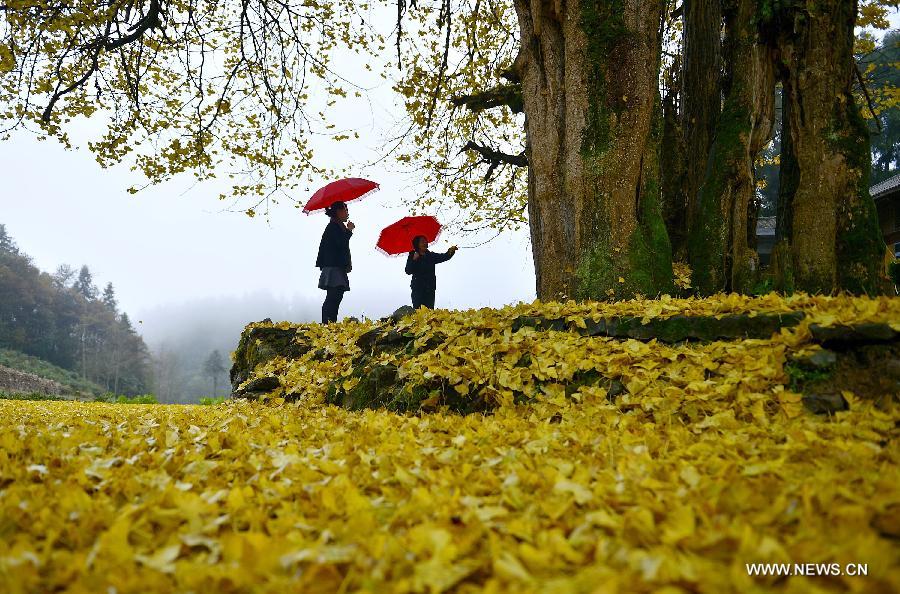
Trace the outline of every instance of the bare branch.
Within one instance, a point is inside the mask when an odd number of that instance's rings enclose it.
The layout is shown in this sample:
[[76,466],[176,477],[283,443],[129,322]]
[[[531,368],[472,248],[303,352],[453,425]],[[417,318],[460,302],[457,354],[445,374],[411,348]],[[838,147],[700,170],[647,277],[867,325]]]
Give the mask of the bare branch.
[[861,72],[857,63],[854,60],[854,66],[853,66],[856,76],[866,98],[869,110],[876,123],[879,133],[883,132],[880,119],[875,112],[873,106],[873,102]]
[[452,7],[449,0],[442,0],[442,3],[438,19],[438,26],[446,25],[446,33],[444,43],[444,49],[437,79],[435,87],[431,96],[431,101],[427,116],[425,127],[426,134],[430,130],[439,94],[443,85],[448,65],[448,60],[451,43],[451,35]]

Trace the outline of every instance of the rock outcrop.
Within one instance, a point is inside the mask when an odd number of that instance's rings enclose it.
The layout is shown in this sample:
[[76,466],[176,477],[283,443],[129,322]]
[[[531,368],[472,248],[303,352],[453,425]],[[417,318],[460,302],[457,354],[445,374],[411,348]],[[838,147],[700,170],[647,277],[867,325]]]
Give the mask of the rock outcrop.
[[[767,340],[786,332],[798,333],[802,340],[784,340],[788,346],[778,370],[784,387],[801,394],[808,411],[829,415],[849,407],[844,391],[876,399],[900,392],[900,335],[889,323],[819,324],[807,322],[805,311],[775,313],[711,315],[680,314],[647,319],[634,316],[574,317],[517,316],[504,319],[504,328],[484,326],[470,330],[475,334],[526,333],[550,344],[561,334],[584,341],[633,340],[670,345],[675,349],[682,345]],[[304,388],[278,370],[286,365],[275,357],[298,361],[302,368],[318,366],[332,370],[333,377],[317,378],[326,402],[349,409],[384,408],[399,412],[426,410],[443,406],[460,413],[485,412],[497,405],[497,388],[492,379],[467,382],[465,386],[441,374],[412,377],[401,370],[409,361],[428,359],[430,351],[446,351],[460,338],[460,328],[449,338],[440,326],[406,320],[412,311],[400,311],[371,325],[352,324],[360,331],[337,332],[345,342],[337,365],[334,348],[327,343],[316,344],[315,336],[322,337],[320,326],[261,323],[247,327],[235,353],[231,375],[234,397],[255,398],[275,394],[288,398],[305,396]],[[525,391],[507,390],[518,403],[542,396],[543,382],[560,384],[568,398],[584,387],[600,388],[612,403],[631,396],[626,375],[587,367],[554,380],[534,380]],[[526,351],[512,361],[537,379],[539,366]],[[496,351],[491,357],[507,356]]]
[[65,393],[65,387],[60,383],[40,377],[36,375],[3,366],[0,366],[0,393],[13,394],[30,394],[61,395]]

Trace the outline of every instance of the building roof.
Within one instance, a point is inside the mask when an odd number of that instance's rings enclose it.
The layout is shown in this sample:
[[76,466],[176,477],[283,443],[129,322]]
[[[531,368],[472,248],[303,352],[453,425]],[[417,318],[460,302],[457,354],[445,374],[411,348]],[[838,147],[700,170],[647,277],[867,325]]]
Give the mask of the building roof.
[[873,199],[877,200],[878,199],[885,195],[890,194],[900,189],[900,173],[883,181],[875,185],[870,188],[870,193]]
[[[897,174],[875,185],[870,188],[870,194],[875,201],[887,196],[895,194],[900,194],[900,174]],[[776,216],[764,217],[757,217],[756,232],[756,237],[774,237],[776,228]]]

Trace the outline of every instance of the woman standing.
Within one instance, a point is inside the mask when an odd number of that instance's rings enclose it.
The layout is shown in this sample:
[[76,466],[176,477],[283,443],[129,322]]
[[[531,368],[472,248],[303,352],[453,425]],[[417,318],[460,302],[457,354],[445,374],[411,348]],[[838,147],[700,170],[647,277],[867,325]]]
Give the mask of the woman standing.
[[318,287],[326,292],[326,297],[322,306],[322,323],[336,322],[339,308],[345,292],[350,290],[348,274],[352,269],[349,241],[355,227],[354,223],[348,221],[349,213],[346,203],[339,201],[324,210],[331,219],[323,233],[315,265],[321,269]]
[[428,251],[428,242],[426,237],[419,235],[412,240],[413,250],[409,253],[405,270],[407,274],[412,275],[411,286],[411,295],[413,307],[417,309],[423,306],[434,310],[436,284],[435,265],[446,261],[453,257],[457,250],[457,246],[451,246],[446,253],[435,253]]

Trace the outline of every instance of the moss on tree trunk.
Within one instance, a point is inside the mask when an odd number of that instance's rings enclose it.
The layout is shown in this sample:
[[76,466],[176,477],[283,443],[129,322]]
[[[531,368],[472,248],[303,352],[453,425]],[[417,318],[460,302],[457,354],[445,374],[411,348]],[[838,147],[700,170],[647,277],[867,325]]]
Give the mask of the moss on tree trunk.
[[836,252],[837,268],[837,288],[855,294],[881,294],[889,292],[890,287],[883,268],[886,247],[877,217],[877,210],[869,191],[871,175],[871,152],[868,129],[850,91],[844,104],[845,113],[836,115],[835,122],[836,127],[843,125],[843,130],[834,139],[835,148],[843,154],[850,170],[855,175],[848,198],[838,203]]
[[672,68],[672,79],[666,84],[666,94],[662,101],[663,128],[660,152],[660,176],[662,215],[672,248],[673,259],[680,261],[687,261],[687,198],[685,190],[686,182],[686,150],[680,114],[678,112],[678,98],[681,93],[679,71],[677,65]]
[[755,192],[753,161],[771,134],[774,111],[774,73],[770,53],[766,47],[758,43],[755,21],[756,2],[752,0],[738,0],[734,10],[727,14],[726,23],[729,73],[725,102],[716,129],[697,203],[695,221],[690,230],[689,253],[694,274],[692,281],[701,293],[710,294],[720,291],[746,292],[753,284],[758,260],[753,248],[751,205]]
[[871,165],[867,130],[851,92],[855,66],[852,53],[857,2],[826,0],[797,2],[773,15],[771,23],[788,23],[792,26],[778,28],[778,47],[781,57],[785,110],[785,131],[790,137],[792,158],[797,169],[785,171],[788,183],[782,182],[782,207],[779,212],[788,218],[789,224],[781,234],[789,246],[795,286],[800,290],[815,293],[849,292],[875,294],[886,292],[888,287],[882,268],[884,248],[874,204],[868,192]]
[[683,121],[686,160],[684,186],[687,202],[686,206],[687,232],[698,221],[699,197],[700,188],[706,176],[707,162],[716,133],[716,128],[722,106],[720,73],[722,69],[722,0],[686,0],[683,4],[684,10]]
[[537,293],[540,298],[578,297],[583,298],[630,297],[636,292],[651,296],[671,287],[671,249],[660,210],[658,101],[657,74],[660,48],[659,31],[663,3],[626,0],[556,2],[516,0],[520,26],[521,52],[515,63],[522,80],[529,162],[529,212],[537,281]]

